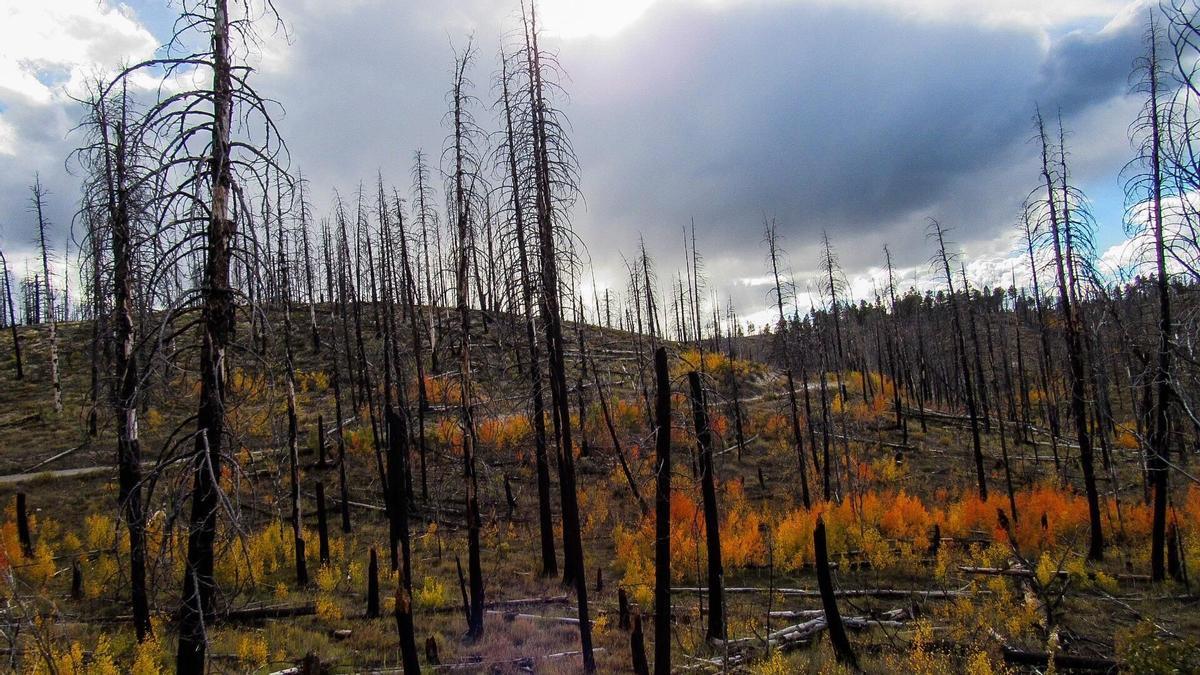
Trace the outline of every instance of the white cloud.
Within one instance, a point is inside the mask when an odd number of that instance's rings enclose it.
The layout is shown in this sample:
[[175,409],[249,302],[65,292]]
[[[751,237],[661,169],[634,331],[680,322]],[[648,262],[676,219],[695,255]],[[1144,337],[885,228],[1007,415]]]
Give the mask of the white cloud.
[[589,36],[608,37],[617,33],[638,19],[654,4],[655,0],[542,0],[538,5],[539,19],[546,30],[555,35],[566,39]]
[[11,156],[16,156],[16,132],[12,125],[8,122],[0,114],[0,156],[6,155]]
[[9,99],[14,97],[29,103],[43,105],[62,99],[64,91],[79,85],[98,67],[112,68],[127,59],[141,59],[153,54],[159,43],[139,22],[127,6],[89,0],[40,0],[36,2],[9,2],[0,12],[0,96]]
[[23,270],[25,259],[32,254],[31,243],[32,220],[27,208],[28,188],[37,172],[49,193],[47,211],[51,225],[51,238],[61,248],[75,208],[77,183],[63,168],[72,146],[70,131],[80,116],[73,96],[83,95],[87,81],[99,74],[112,73],[125,62],[141,61],[153,55],[160,43],[126,5],[103,0],[10,0],[0,3],[0,201],[5,251],[14,270]]

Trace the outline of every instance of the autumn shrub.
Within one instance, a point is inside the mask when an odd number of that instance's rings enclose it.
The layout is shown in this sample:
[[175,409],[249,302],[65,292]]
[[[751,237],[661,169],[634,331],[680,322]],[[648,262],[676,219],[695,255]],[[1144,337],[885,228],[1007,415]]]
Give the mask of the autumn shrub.
[[[446,406],[455,406],[461,404],[461,385],[457,378],[453,377],[425,375],[425,382],[426,395],[429,402]],[[411,396],[415,400],[418,393],[414,386]]]
[[687,372],[695,370],[704,372],[718,382],[726,382],[732,374],[742,380],[762,372],[763,368],[762,364],[744,359],[730,359],[727,354],[715,351],[705,351],[702,357],[698,349],[692,348],[680,352],[677,359],[673,361],[670,370],[671,380],[679,380],[686,377]]
[[1160,634],[1158,627],[1153,621],[1143,620],[1130,628],[1119,632],[1117,636],[1117,651],[1128,672],[1155,674],[1193,673],[1200,672],[1200,642],[1193,637],[1181,638]]
[[508,415],[500,417],[490,417],[476,420],[476,435],[480,443],[485,446],[506,453],[512,453],[521,445],[527,443],[531,435],[531,427],[528,419],[523,415]]
[[425,575],[422,580],[422,584],[414,590],[414,602],[417,609],[422,610],[438,610],[448,606],[451,601],[451,596],[448,586],[434,575]]

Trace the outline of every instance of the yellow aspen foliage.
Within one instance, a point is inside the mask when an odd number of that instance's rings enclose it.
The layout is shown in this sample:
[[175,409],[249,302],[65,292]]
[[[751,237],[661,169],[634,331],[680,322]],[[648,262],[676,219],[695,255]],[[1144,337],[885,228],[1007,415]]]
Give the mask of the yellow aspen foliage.
[[336,621],[343,618],[343,613],[341,608],[334,597],[331,594],[319,593],[315,600],[315,604],[316,616],[320,619],[326,621]]
[[998,675],[1005,672],[1003,668],[995,665],[989,655],[984,651],[979,650],[972,653],[968,658],[965,671],[969,675]]
[[105,634],[101,634],[93,651],[91,662],[88,665],[88,671],[89,675],[120,675],[122,671],[117,666],[113,659],[109,637]]
[[159,675],[164,672],[162,665],[165,659],[165,652],[158,637],[157,630],[142,642],[137,644],[134,649],[134,658],[129,671],[130,675]]
[[262,668],[268,664],[268,647],[266,639],[257,633],[243,633],[237,643],[236,651],[239,661],[253,669]]
[[770,657],[751,665],[750,669],[751,675],[789,675],[794,672],[794,667],[787,660],[781,652],[776,649]]
[[336,589],[341,578],[339,571],[330,565],[322,565],[317,572],[316,577],[317,588],[326,593],[331,593]]
[[424,610],[436,610],[441,609],[449,605],[451,598],[448,586],[436,577],[431,575],[426,575],[422,580],[421,586],[415,589],[414,597],[416,608]]

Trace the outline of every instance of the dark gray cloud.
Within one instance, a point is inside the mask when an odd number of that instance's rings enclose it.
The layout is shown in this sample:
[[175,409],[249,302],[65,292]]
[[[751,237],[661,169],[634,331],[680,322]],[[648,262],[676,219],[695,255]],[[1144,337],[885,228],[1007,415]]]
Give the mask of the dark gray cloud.
[[1130,62],[1137,51],[1137,28],[1065,35],[1047,47],[1035,31],[950,22],[928,23],[822,5],[768,5],[721,11],[669,4],[649,14],[616,44],[565,45],[562,60],[574,77],[574,115],[590,210],[580,223],[618,234],[608,240],[629,240],[636,232],[663,233],[667,250],[677,247],[679,227],[693,215],[705,226],[701,247],[738,261],[759,262],[762,213],[778,217],[798,269],[811,268],[820,231],[828,228],[851,270],[878,263],[880,243],[888,240],[909,264],[924,258],[923,219],[932,215],[955,225],[963,243],[995,238],[998,228],[1008,227],[1032,180],[1031,118],[1035,102],[1052,110],[1060,106],[1067,118],[1123,93]]

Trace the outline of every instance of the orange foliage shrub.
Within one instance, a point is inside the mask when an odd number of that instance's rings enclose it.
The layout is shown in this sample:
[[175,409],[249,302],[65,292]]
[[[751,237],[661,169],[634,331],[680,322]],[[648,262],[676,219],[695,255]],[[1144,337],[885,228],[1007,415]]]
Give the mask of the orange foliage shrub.
[[[425,385],[427,400],[433,404],[448,405],[457,405],[461,403],[461,386],[457,378],[432,376],[428,375],[425,378]],[[418,396],[415,385],[411,394],[414,400]]]
[[434,424],[430,434],[434,442],[451,449],[460,447],[462,443],[462,430],[457,419],[445,418],[441,418]]
[[522,415],[511,415],[497,418],[487,418],[476,421],[476,435],[480,443],[486,446],[509,452],[514,451],[531,437],[531,427],[528,419]]
[[[767,555],[762,533],[764,518],[746,499],[741,481],[732,481],[722,486],[722,495],[719,499],[722,561],[728,569],[766,564]],[[671,530],[671,576],[675,581],[698,580],[706,568],[705,521],[701,504],[686,492],[673,491],[670,504]],[[632,530],[618,524],[614,532],[617,563],[623,573],[623,585],[633,591],[636,599],[643,598],[642,586],[653,583],[655,515],[649,512]],[[645,591],[644,596],[648,602],[649,591]]]
[[1129,425],[1118,425],[1116,434],[1114,438],[1114,443],[1118,448],[1125,449],[1136,449],[1140,447],[1140,443],[1133,430]]
[[614,426],[623,431],[633,430],[643,423],[645,414],[644,408],[639,402],[622,399],[618,399],[610,404],[610,414],[613,419]]

